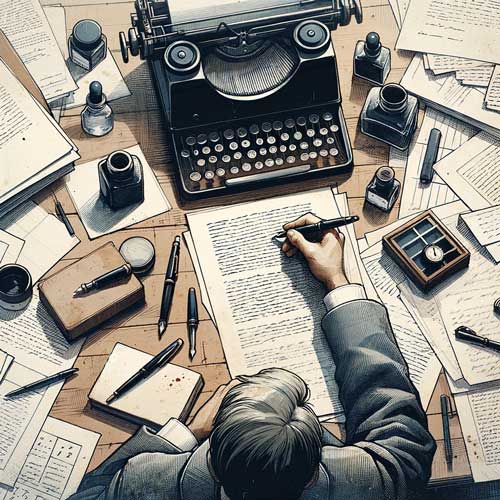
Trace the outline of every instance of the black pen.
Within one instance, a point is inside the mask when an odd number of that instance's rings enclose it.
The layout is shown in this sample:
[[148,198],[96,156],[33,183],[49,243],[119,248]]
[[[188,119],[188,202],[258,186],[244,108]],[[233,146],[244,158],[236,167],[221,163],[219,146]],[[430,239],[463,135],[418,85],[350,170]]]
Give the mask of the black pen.
[[175,286],[177,278],[179,265],[180,236],[176,236],[174,241],[172,247],[166,272],[161,301],[161,307],[158,325],[158,332],[160,340],[167,327],[168,320],[172,304]]
[[103,288],[118,281],[123,280],[128,277],[132,274],[132,269],[131,264],[127,263],[123,265],[98,277],[87,283],[83,283],[73,292],[73,297],[75,297],[89,293],[90,291],[102,289]]
[[449,470],[451,470],[453,463],[453,453],[451,437],[449,420],[450,416],[450,410],[451,404],[447,395],[444,394],[440,396],[440,400],[442,420],[443,435],[444,439],[445,453],[445,459]]
[[[321,220],[316,223],[293,228],[295,230],[302,234],[307,240],[320,240],[322,233],[330,229],[338,228],[345,225],[359,221],[359,216],[347,216],[338,218]],[[284,231],[275,235],[274,238],[285,238],[288,231]]]
[[113,392],[111,396],[107,398],[106,403],[109,404],[128,391],[140,382],[151,375],[155,371],[166,364],[176,355],[183,345],[183,341],[179,338],[168,346],[158,354],[151,359],[151,360]]
[[500,342],[494,341],[487,338],[479,336],[475,331],[468,327],[464,326],[461,326],[455,329],[455,337],[459,340],[461,340],[479,345],[496,351],[500,351]]
[[188,328],[189,348],[189,353],[191,362],[196,354],[196,334],[199,322],[198,315],[198,309],[197,305],[196,292],[194,288],[190,288],[188,295],[187,317],[188,319],[187,324]]
[[439,151],[439,147],[441,139],[441,132],[438,128],[433,128],[430,133],[424,157],[421,169],[420,176],[420,182],[425,185],[429,185],[432,181],[434,172],[433,167],[436,162]]
[[55,200],[55,209],[59,219],[63,222],[70,236],[74,236],[75,232],[67,216],[61,203],[57,200]]
[[29,384],[14,390],[6,394],[5,397],[10,397],[22,394],[41,387],[44,387],[51,384],[65,379],[69,377],[78,372],[78,368],[71,368],[60,372]]

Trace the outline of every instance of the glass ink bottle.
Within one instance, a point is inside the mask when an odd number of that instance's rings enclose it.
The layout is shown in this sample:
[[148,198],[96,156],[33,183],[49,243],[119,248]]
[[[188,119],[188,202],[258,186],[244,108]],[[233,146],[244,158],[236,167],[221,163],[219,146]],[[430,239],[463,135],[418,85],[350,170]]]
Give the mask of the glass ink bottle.
[[83,130],[88,134],[94,136],[104,136],[112,130],[114,125],[114,118],[112,110],[107,103],[106,97],[102,90],[101,82],[95,81],[90,84],[85,107],[81,114],[81,125]]
[[366,193],[365,197],[367,202],[388,213],[392,208],[398,197],[400,190],[400,182],[395,177],[394,170],[390,167],[380,167],[377,171],[373,178],[368,185],[366,189]]
[[111,209],[116,210],[130,205],[142,203],[144,200],[144,184],[142,163],[138,157],[130,154],[126,151],[119,150],[112,153],[106,158],[102,160],[98,163],[98,172],[101,195]]
[[406,90],[398,84],[390,83],[380,87],[372,88],[367,97],[361,114],[360,123],[361,132],[369,136],[393,146],[398,149],[403,150],[407,149],[417,126],[418,110],[418,99],[408,94]]
[[102,33],[101,26],[95,21],[88,19],[84,19],[77,22],[74,26],[71,34],[68,40],[69,55],[72,62],[88,71],[93,69],[107,56],[107,42],[106,38]]
[[358,41],[355,49],[354,60],[354,74],[358,77],[379,85],[383,85],[391,69],[391,53],[389,48],[382,46],[378,33],[374,32],[367,33],[366,41]]

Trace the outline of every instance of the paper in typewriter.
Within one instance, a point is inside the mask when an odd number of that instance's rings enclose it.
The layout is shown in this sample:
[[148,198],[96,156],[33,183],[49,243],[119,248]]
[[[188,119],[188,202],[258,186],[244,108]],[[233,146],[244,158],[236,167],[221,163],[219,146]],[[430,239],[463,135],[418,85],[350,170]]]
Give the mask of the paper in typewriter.
[[[302,257],[287,258],[271,237],[282,229],[282,224],[310,211],[324,218],[338,217],[339,213],[329,189],[315,191],[206,211],[188,215],[189,225],[208,291],[231,375],[254,374],[263,368],[280,367],[295,372],[307,382],[311,391],[311,400],[318,416],[333,415],[337,422],[344,421],[343,410],[338,395],[338,389],[335,379],[335,366],[330,349],[321,330],[321,321],[325,311],[322,301],[325,291],[322,285],[312,277]],[[350,281],[361,283],[361,276],[350,276]]]

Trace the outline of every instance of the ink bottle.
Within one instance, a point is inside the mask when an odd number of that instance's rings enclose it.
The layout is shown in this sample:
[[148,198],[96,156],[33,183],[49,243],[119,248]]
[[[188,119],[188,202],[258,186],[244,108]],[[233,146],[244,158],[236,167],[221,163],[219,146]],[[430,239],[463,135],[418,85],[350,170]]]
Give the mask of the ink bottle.
[[378,33],[374,32],[367,33],[365,41],[359,40],[356,45],[354,57],[354,74],[358,77],[379,85],[383,85],[391,69],[391,53],[389,48],[382,46]]
[[107,41],[102,32],[101,26],[95,21],[88,19],[84,19],[77,22],[74,26],[71,34],[68,40],[69,55],[72,62],[77,65],[89,71],[93,69],[106,57],[107,51]]
[[390,83],[380,87],[372,88],[367,97],[361,114],[360,123],[361,132],[369,136],[393,146],[398,149],[403,150],[407,149],[417,126],[418,110],[418,99],[408,94],[406,90],[398,84]]
[[106,97],[102,90],[102,86],[99,82],[95,81],[90,84],[85,107],[81,114],[81,125],[84,131],[90,135],[97,136],[104,136],[112,130],[114,125],[114,118],[112,110],[107,103]]
[[400,182],[395,177],[394,170],[390,167],[380,167],[377,171],[373,178],[367,186],[365,198],[367,202],[384,211],[389,212],[397,199],[400,191]]
[[101,195],[111,209],[116,210],[130,205],[142,203],[144,200],[144,183],[142,163],[138,157],[127,152],[118,150],[112,153],[106,158],[102,160],[98,163],[98,172]]

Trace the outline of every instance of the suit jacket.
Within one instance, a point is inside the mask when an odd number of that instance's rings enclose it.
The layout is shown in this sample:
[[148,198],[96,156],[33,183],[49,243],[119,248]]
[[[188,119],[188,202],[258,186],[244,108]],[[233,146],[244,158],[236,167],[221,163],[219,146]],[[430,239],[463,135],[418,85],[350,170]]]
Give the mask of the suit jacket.
[[[407,367],[396,344],[386,310],[381,304],[368,300],[356,300],[337,306],[324,317],[322,325],[336,364],[336,378],[346,416],[346,438],[344,443],[324,431],[322,459],[317,480],[302,493],[301,500],[406,499],[423,489],[429,477],[435,444],[427,429],[427,421],[416,391],[408,376]],[[211,475],[207,460],[208,440],[192,450],[183,449],[143,427],[134,436],[93,472],[87,474],[73,500],[227,500],[224,490]]]

